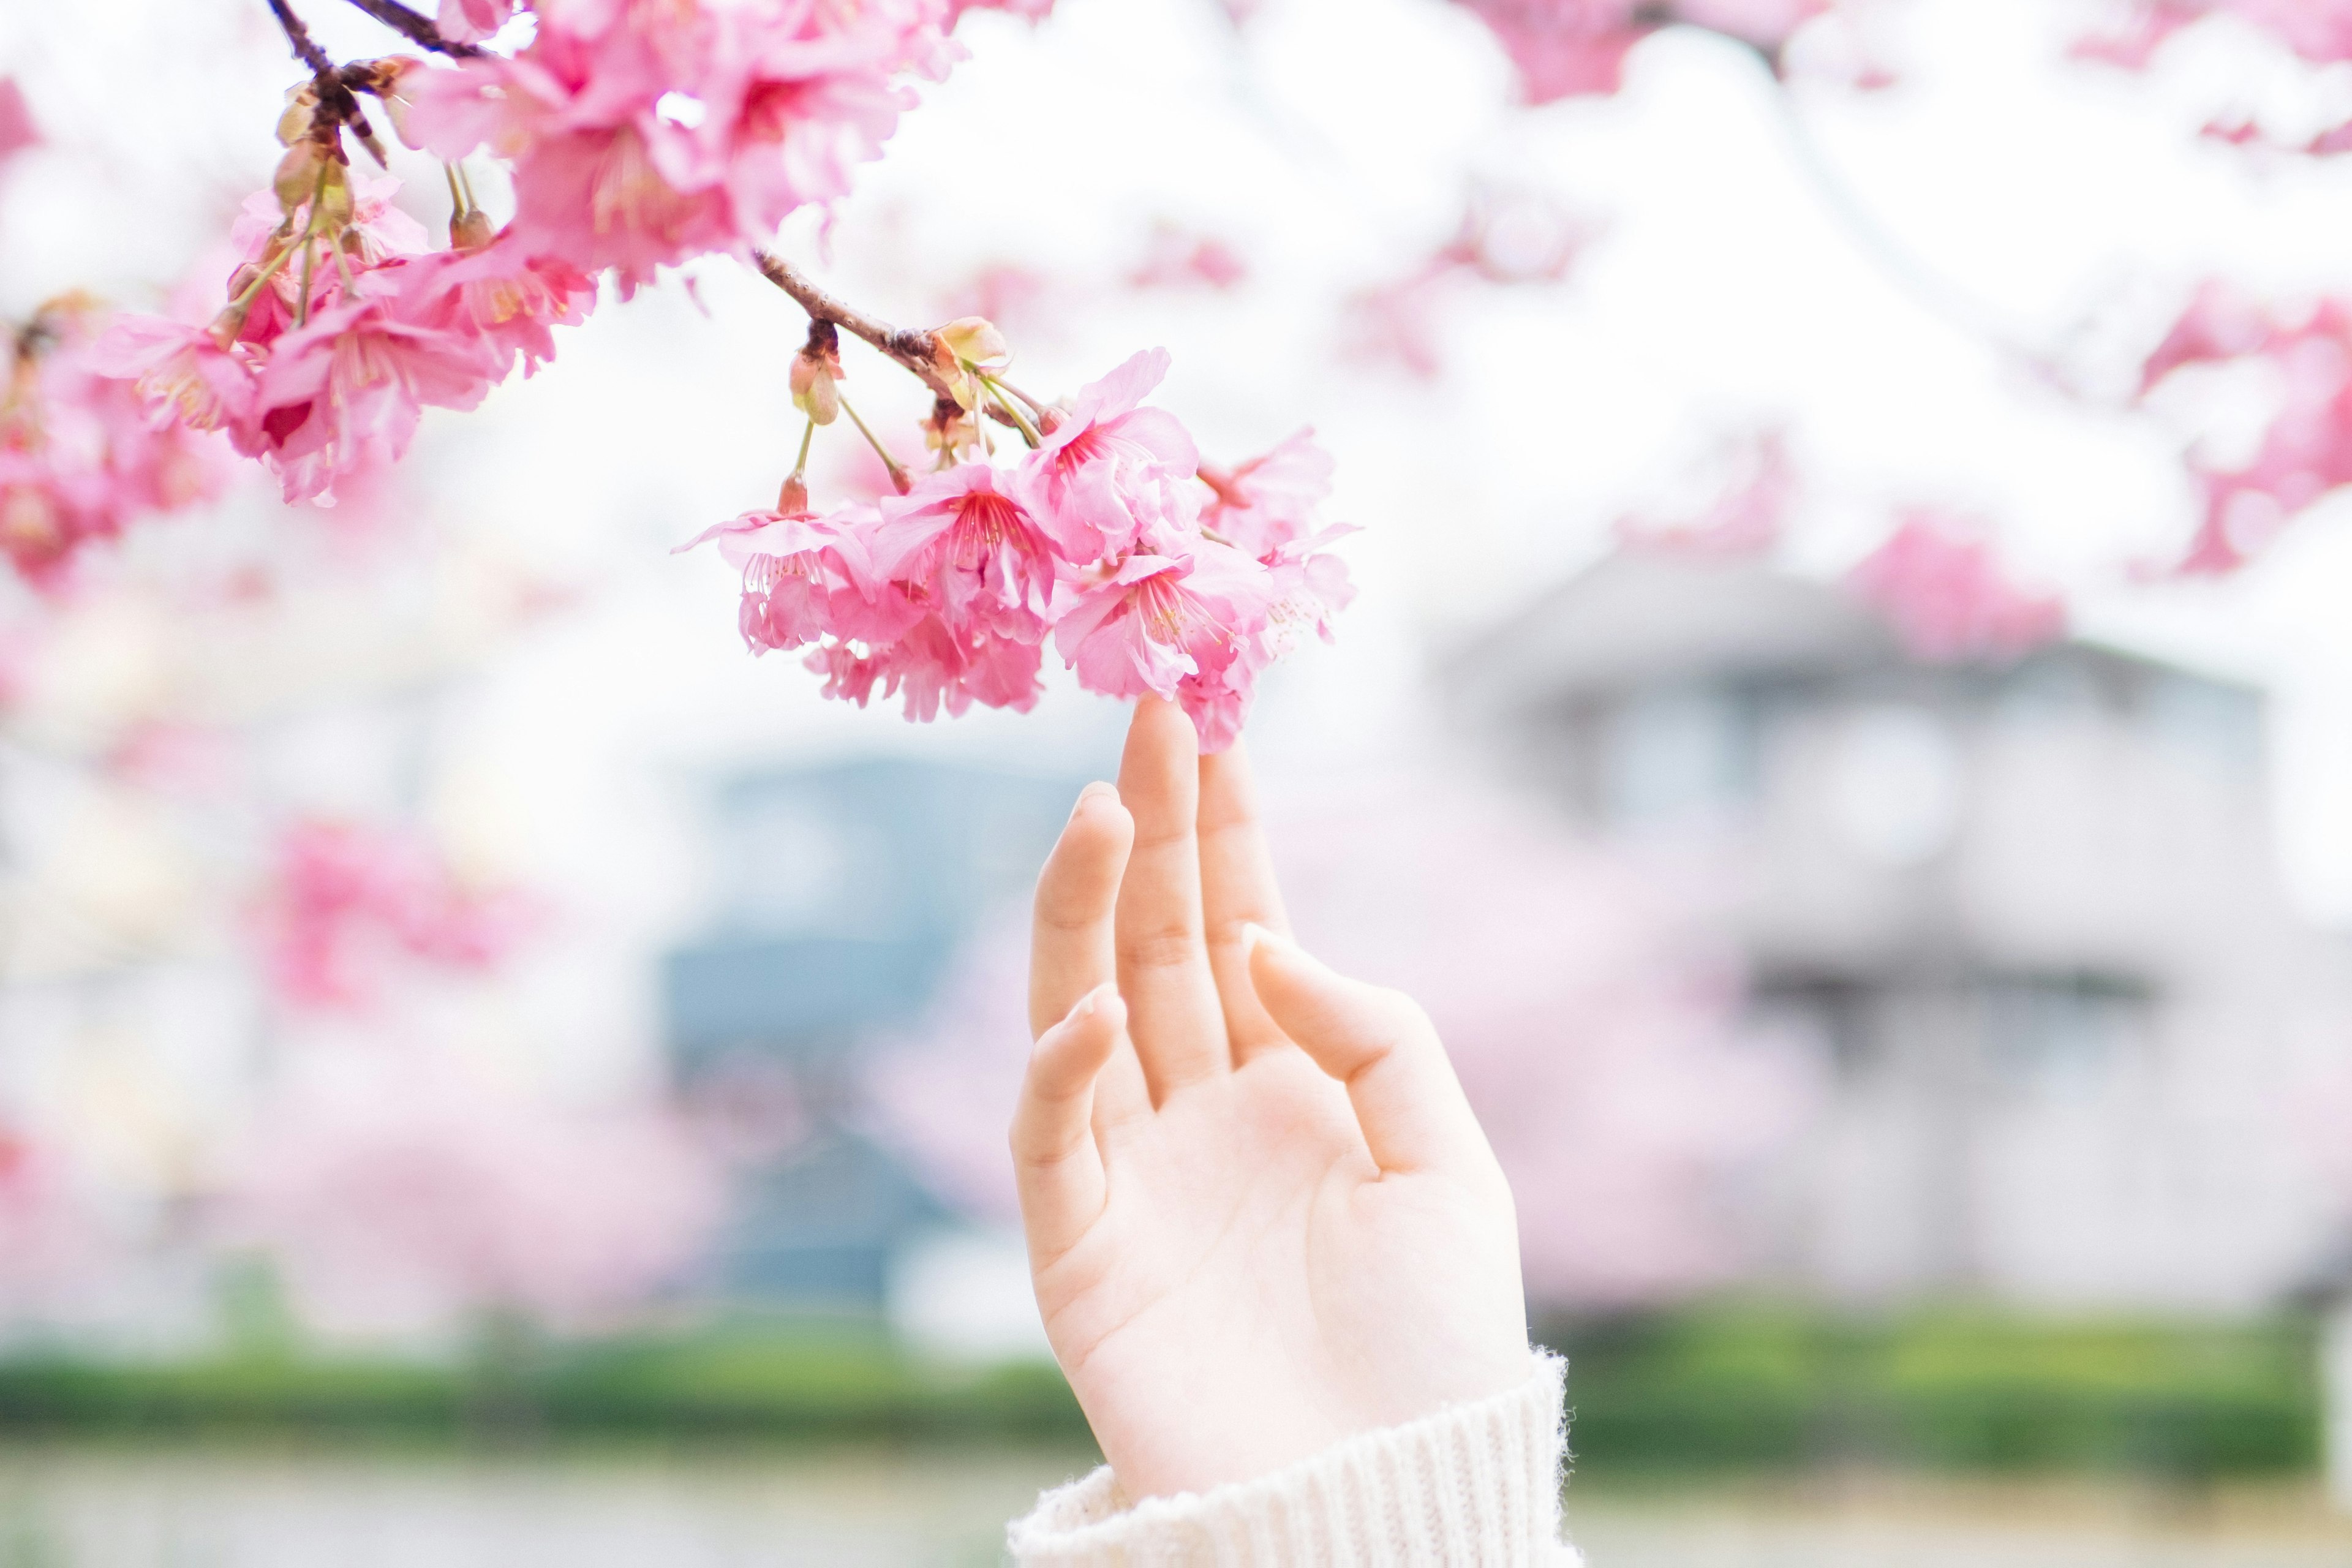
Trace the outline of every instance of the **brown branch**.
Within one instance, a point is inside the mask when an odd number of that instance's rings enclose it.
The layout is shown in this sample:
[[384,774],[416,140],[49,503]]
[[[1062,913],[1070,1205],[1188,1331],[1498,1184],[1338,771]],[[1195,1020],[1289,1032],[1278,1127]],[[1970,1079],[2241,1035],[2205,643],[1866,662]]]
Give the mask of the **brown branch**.
[[336,68],[331,57],[310,37],[305,25],[284,0],[268,0],[270,9],[285,33],[295,55],[316,77],[325,79],[334,78]]
[[930,332],[898,328],[861,312],[822,289],[781,258],[764,249],[754,249],[754,258],[761,274],[800,304],[814,321],[824,321],[858,337],[919,377],[939,397],[953,400],[953,393],[933,364],[934,341]]
[[[762,247],[752,252],[758,269],[765,278],[800,304],[814,321],[824,321],[852,333],[919,378],[940,402],[961,405],[935,363],[936,342],[931,331],[899,328],[862,312],[822,289],[785,260]],[[985,416],[1006,427],[1017,428],[1019,422],[1008,410],[982,399]]]
[[349,0],[358,9],[422,48],[454,58],[476,58],[487,53],[478,46],[445,38],[431,19],[397,0]]

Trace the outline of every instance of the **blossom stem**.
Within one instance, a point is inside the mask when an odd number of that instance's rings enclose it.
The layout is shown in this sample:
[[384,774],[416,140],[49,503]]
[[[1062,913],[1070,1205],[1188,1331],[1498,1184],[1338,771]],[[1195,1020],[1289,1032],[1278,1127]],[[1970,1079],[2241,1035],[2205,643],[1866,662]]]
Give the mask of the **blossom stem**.
[[1049,405],[1000,377],[992,377],[992,383],[1000,392],[1009,393],[1027,405],[1033,414],[1043,419],[1048,413]]
[[818,423],[811,416],[805,426],[795,465],[791,477],[798,479],[803,476],[812,447],[814,434]]
[[293,256],[294,246],[289,245],[278,249],[276,255],[259,271],[250,283],[232,300],[228,309],[240,314],[247,310],[262,289],[269,283]]
[[307,229],[301,244],[302,258],[295,324],[298,329],[308,324],[315,259],[315,237]]
[[840,398],[840,405],[884,463],[895,487],[901,495],[907,493],[911,487],[908,473],[856,412],[846,398]]
[[982,384],[994,394],[998,403],[1024,437],[1031,449],[1034,450],[1042,445],[1043,438],[1035,428],[1015,405],[1006,388],[987,373],[975,368],[974,373]]
[[470,209],[470,204],[460,186],[456,165],[446,161],[443,165],[448,189],[452,197],[457,217],[462,219]]

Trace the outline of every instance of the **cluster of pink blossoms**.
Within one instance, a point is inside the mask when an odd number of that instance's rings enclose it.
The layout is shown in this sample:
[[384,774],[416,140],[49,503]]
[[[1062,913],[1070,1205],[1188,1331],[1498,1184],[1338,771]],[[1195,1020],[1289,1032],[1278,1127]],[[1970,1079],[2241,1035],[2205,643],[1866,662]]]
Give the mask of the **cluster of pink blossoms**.
[[331,500],[336,480],[404,452],[425,405],[471,409],[520,363],[527,374],[553,356],[552,325],[581,321],[593,301],[593,283],[573,267],[528,253],[471,209],[452,219],[450,247],[431,250],[424,229],[392,205],[396,179],[353,182],[341,163],[299,140],[289,158],[294,175],[248,200],[230,238],[241,259],[228,282],[229,301],[206,322],[149,315],[123,317],[100,345],[100,367],[131,382],[161,417],[194,430],[224,432],[238,452],[262,459],[279,479],[287,500]]
[[1928,511],[1906,514],[1892,535],[1852,570],[1847,584],[1890,621],[1907,647],[1917,658],[1941,662],[2011,661],[2063,636],[2068,622],[2063,599],[2022,587],[2008,574],[1990,541],[1968,524]]
[[[2178,33],[2212,18],[2225,18],[2271,35],[2290,52],[2315,67],[2332,67],[2352,60],[2352,0],[2133,0],[2113,26],[2078,40],[2075,55],[2131,69],[2147,69],[2158,47]],[[2207,125],[2205,135],[2233,144],[2327,156],[2352,152],[2352,118],[2294,142],[2282,143],[2251,118],[2241,117]]]
[[2207,283],[2142,367],[2142,398],[2184,372],[2251,363],[2267,365],[2277,400],[2257,449],[2242,463],[2223,466],[2199,450],[2189,455],[2189,472],[2203,492],[2204,516],[2180,570],[2207,574],[2231,572],[2268,543],[2294,515],[2352,479],[2352,300],[2326,299],[2297,317],[2275,314],[2221,283]]
[[[92,300],[68,295],[43,305],[25,322],[0,326],[6,335],[0,346],[0,550],[21,575],[37,585],[55,585],[83,544],[117,535],[127,522],[144,515],[171,511],[212,495],[223,478],[222,456],[213,445],[179,429],[155,429],[129,390],[100,373],[91,351],[100,313]],[[0,78],[0,166],[42,140],[22,95],[12,80]]]
[[333,1008],[364,1005],[374,994],[377,973],[388,961],[405,960],[454,970],[480,970],[499,962],[534,923],[530,902],[512,890],[476,889],[460,879],[431,847],[412,834],[306,820],[285,831],[263,913],[265,945],[274,985],[286,1001],[310,1008]]
[[1622,85],[1625,57],[1638,42],[1666,26],[1683,25],[1724,34],[1775,58],[1799,26],[1832,8],[1832,0],[1458,0],[1476,14],[1496,34],[1519,69],[1530,100],[1540,104],[1570,96],[1614,94]]
[[[454,69],[411,68],[400,82],[404,135],[446,158],[460,158],[484,146],[512,162],[517,206],[512,233],[530,254],[558,258],[591,273],[612,266],[625,292],[653,278],[656,268],[700,254],[762,244],[793,209],[845,195],[854,164],[877,157],[914,99],[908,79],[940,79],[960,55],[949,36],[960,16],[983,0],[538,0],[531,42],[512,58],[486,54],[458,60]],[[478,38],[514,8],[504,0],[444,0],[444,31]],[[1051,0],[1003,0],[991,7],[1042,16]]]
[[1047,639],[1087,689],[1122,699],[1153,694],[1181,703],[1211,751],[1228,747],[1242,728],[1258,674],[1307,631],[1324,633],[1352,595],[1344,565],[1323,548],[1349,529],[1318,523],[1332,465],[1307,431],[1229,472],[1202,464],[1191,436],[1168,411],[1142,405],[1168,368],[1165,351],[1141,353],[1046,416],[1038,445],[1008,468],[982,460],[958,461],[912,481],[904,493],[814,516],[797,479],[787,482],[780,510],[751,513],[703,533],[743,575],[741,632],[754,651],[808,649],[807,665],[825,677],[825,694],[866,703],[877,689],[902,697],[910,720],[961,713],[971,704],[1027,710],[1041,693],[1039,672]]
[[105,374],[93,334],[100,314],[89,301],[71,297],[51,302],[9,335],[0,382],[0,551],[26,580],[45,588],[58,585],[80,549],[93,542],[113,538],[132,520],[178,510],[215,495],[226,478],[226,454],[217,444],[184,428],[156,426],[131,389]]

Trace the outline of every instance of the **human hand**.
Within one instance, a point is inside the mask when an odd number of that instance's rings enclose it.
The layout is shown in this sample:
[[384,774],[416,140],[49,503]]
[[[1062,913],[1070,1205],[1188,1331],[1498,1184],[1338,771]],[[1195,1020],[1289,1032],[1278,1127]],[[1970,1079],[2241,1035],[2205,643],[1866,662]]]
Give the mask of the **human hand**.
[[1036,1043],[1011,1134],[1035,1291],[1052,1346],[1122,1488],[1131,1499],[1198,1491],[1274,1471],[1365,1429],[1399,1424],[1519,1385],[1531,1373],[1512,1197],[1428,1019],[1407,997],[1338,976],[1289,942],[1241,750],[1200,758],[1191,724],[1174,705],[1145,699],[1133,720],[1117,790],[1094,784],[1082,795],[1038,885],[1029,1009]]

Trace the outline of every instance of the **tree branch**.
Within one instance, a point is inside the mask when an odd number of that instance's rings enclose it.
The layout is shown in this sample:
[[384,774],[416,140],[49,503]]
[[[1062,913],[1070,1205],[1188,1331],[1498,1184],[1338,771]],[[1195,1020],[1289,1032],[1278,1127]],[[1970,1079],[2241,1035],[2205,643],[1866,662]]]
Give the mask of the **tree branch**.
[[373,19],[398,33],[421,48],[456,58],[478,58],[487,52],[474,44],[458,42],[442,37],[433,20],[396,0],[350,0],[351,5]]
[[939,397],[953,401],[953,393],[933,364],[934,341],[930,332],[898,328],[859,311],[817,287],[790,264],[766,249],[756,249],[753,254],[760,273],[800,304],[813,320],[829,322],[856,335],[916,375]]
[[290,8],[286,0],[268,0],[270,9],[285,33],[295,55],[315,76],[323,79],[333,79],[336,69],[335,62],[310,35],[306,26]]

